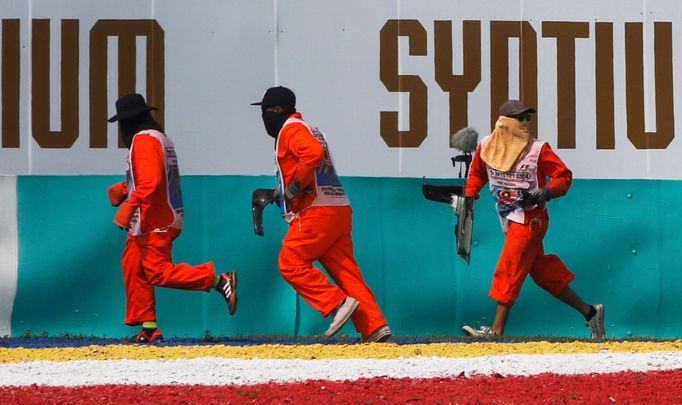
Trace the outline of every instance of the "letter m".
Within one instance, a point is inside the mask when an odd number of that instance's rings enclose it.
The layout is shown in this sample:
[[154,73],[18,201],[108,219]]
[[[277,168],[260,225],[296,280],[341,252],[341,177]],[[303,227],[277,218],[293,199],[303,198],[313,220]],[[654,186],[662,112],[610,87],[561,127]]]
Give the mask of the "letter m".
[[[148,104],[157,108],[154,117],[163,127],[164,119],[164,79],[165,75],[164,56],[164,32],[156,20],[148,19],[138,20],[99,20],[90,31],[90,68],[89,72],[90,100],[90,148],[107,148],[107,131],[108,105],[120,96],[134,92],[136,88],[136,37],[141,36],[146,38],[146,97]],[[110,99],[107,92],[108,44],[108,37],[118,37],[118,95]],[[124,146],[119,137],[119,148]]]

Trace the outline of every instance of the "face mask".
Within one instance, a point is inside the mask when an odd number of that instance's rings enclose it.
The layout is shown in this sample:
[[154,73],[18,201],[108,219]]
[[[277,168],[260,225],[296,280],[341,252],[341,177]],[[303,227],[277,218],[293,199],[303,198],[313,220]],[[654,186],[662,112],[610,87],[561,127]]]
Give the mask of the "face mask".
[[122,139],[125,145],[130,149],[134,135],[136,134],[135,128],[129,120],[125,120],[123,121],[119,121],[119,125],[120,133]]
[[287,117],[286,113],[282,113],[263,111],[262,113],[262,117],[266,131],[271,137],[276,138],[285,122]]

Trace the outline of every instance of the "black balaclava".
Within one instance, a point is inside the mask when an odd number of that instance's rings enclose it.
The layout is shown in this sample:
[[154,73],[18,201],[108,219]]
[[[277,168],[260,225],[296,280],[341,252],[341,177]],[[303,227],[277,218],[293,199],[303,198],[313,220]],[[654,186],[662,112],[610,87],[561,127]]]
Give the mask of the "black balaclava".
[[161,126],[153,119],[148,111],[147,111],[124,120],[119,120],[119,125],[120,133],[125,145],[129,148],[131,147],[133,138],[138,132],[148,129],[156,130],[162,132],[164,131]]
[[276,139],[281,129],[288,117],[292,114],[296,112],[294,107],[289,106],[284,106],[284,112],[270,112],[265,110],[270,107],[262,106],[262,117],[266,131],[268,135]]

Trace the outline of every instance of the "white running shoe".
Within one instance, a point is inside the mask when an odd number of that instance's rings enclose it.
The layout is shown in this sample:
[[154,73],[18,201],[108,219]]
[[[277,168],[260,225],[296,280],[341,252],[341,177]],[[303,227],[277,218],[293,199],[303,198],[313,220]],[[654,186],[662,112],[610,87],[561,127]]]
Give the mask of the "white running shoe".
[[393,335],[388,325],[386,325],[376,329],[372,334],[365,339],[362,340],[362,343],[371,343],[373,342],[382,343],[389,339]]
[[330,338],[336,334],[344,325],[350,318],[352,314],[355,310],[360,302],[351,297],[347,297],[337,308],[333,313],[333,319],[328,329],[323,336],[326,338]]
[[480,329],[474,329],[472,326],[464,325],[462,329],[467,336],[478,337],[497,337],[499,336],[492,331],[491,327],[485,326],[481,326]]
[[602,304],[594,305],[596,312],[590,320],[586,321],[586,326],[591,328],[591,339],[606,339],[605,324],[605,312],[604,308]]

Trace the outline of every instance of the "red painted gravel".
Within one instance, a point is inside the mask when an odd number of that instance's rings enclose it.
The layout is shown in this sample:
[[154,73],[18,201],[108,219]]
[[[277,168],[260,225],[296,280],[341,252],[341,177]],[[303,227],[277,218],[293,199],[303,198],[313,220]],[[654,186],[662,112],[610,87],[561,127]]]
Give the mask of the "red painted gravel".
[[526,404],[530,403],[565,404],[648,404],[655,403],[682,404],[682,370],[640,373],[594,374],[590,375],[568,376],[551,374],[529,377],[467,377],[432,379],[366,379],[348,382],[312,381],[303,383],[283,384],[274,383],[245,386],[142,386],[110,385],[72,388],[35,386],[27,387],[0,387],[0,404],[97,404],[120,403],[143,404],[252,404],[380,404]]

